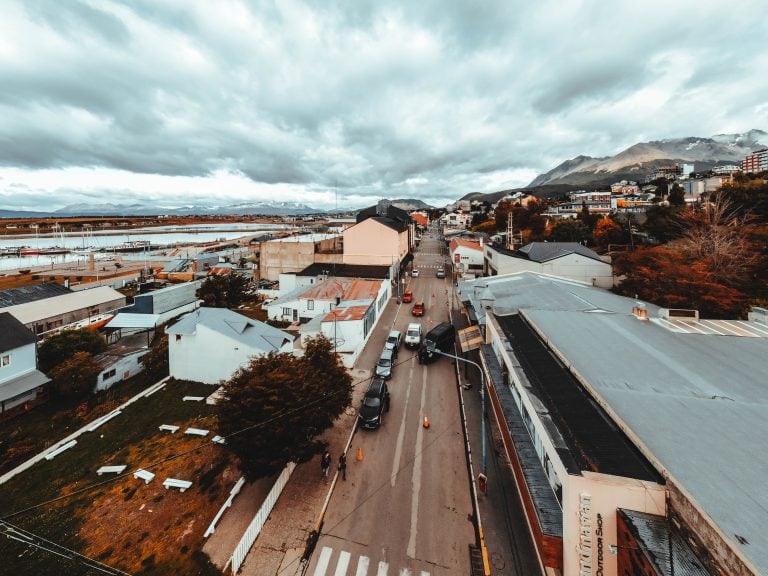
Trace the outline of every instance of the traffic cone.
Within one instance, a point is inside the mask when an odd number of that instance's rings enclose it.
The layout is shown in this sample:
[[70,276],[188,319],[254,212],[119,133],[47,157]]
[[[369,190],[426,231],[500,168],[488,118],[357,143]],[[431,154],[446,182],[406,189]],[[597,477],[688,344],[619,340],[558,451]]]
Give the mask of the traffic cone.
[[426,429],[428,429],[430,425],[429,422],[427,415],[425,413],[423,420],[423,427]]
[[363,454],[362,447],[359,447],[358,449],[357,460],[361,462],[363,461]]

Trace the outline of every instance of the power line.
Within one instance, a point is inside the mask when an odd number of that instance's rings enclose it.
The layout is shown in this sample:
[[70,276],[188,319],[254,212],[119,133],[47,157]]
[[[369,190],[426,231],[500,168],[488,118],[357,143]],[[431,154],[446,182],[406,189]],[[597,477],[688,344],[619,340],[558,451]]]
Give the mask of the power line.
[[[82,494],[132,475],[134,471],[128,471],[105,480],[62,495],[1,516],[0,521],[5,520],[54,503]],[[224,440],[249,431],[260,428],[286,417],[299,413],[337,395],[344,393],[344,389],[327,393],[311,401],[292,409],[286,410],[264,421],[252,425],[231,433],[222,437]],[[149,470],[171,461],[196,452],[208,446],[215,444],[212,440],[206,442],[188,450],[169,456],[164,459],[137,468]],[[353,389],[360,384],[368,381],[371,377],[367,377],[353,382],[349,386]],[[416,353],[408,358],[396,363],[393,367],[407,362],[416,357]]]
[[39,549],[49,553],[78,563],[88,568],[96,570],[100,572],[114,576],[131,576],[131,574],[116,568],[111,567],[94,559],[21,528],[4,520],[0,520],[0,533],[9,539],[17,541],[25,545]]

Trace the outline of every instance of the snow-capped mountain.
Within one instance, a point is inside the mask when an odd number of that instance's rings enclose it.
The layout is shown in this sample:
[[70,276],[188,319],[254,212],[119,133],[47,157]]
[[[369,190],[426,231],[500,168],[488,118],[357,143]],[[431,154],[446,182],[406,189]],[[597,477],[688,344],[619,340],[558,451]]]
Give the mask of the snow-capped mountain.
[[52,213],[53,215],[68,216],[110,215],[121,216],[142,216],[163,214],[174,215],[202,215],[211,214],[234,215],[243,214],[278,215],[313,214],[324,212],[303,204],[291,202],[250,202],[244,203],[221,205],[193,205],[177,207],[170,207],[148,204],[132,204],[128,205],[116,204],[74,204],[66,206]]
[[694,163],[696,170],[706,169],[718,164],[737,163],[756,150],[768,147],[768,133],[761,130],[751,130],[741,134],[721,134],[706,138],[690,137],[638,143],[611,157],[595,158],[587,156],[580,156],[564,162],[548,172],[540,175],[530,183],[529,187],[557,184],[588,185],[606,184],[619,179],[640,179],[652,173],[657,167],[681,162]]

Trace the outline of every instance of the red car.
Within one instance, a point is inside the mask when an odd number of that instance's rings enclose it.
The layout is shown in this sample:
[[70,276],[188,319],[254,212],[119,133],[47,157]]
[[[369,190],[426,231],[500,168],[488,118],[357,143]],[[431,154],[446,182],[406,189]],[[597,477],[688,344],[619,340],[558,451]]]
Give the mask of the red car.
[[415,316],[423,316],[425,313],[425,306],[423,302],[416,302],[412,308],[412,315]]
[[403,295],[402,298],[402,302],[407,303],[409,303],[413,301],[414,295],[413,297],[413,292],[410,290],[406,290]]

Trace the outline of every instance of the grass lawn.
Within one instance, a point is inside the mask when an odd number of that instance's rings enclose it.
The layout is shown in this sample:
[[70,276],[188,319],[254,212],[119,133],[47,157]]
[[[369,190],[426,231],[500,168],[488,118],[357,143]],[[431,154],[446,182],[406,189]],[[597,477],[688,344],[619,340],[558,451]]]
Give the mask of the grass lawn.
[[[77,445],[50,461],[42,461],[0,487],[0,518],[43,502],[49,503],[6,519],[27,530],[132,574],[157,575],[212,575],[220,573],[202,552],[203,533],[239,476],[236,463],[223,446],[208,443],[216,431],[213,409],[203,402],[182,402],[183,395],[207,396],[214,390],[211,386],[187,382],[169,382],[164,389],[127,407],[123,413],[96,430],[79,436]],[[77,563],[5,538],[0,538],[0,556],[3,573],[19,575],[95,574]],[[161,483],[168,477],[193,481],[192,487],[183,493],[174,489],[166,490]],[[127,464],[126,474],[118,478],[96,475],[100,466]],[[157,476],[148,485],[129,474],[140,467],[151,470]],[[183,435],[183,430],[189,426],[212,430],[207,438]],[[158,431],[159,424],[180,425],[180,430],[174,434]],[[64,495],[72,496],[53,502],[49,501]]]
[[53,400],[35,407],[29,412],[0,423],[0,474],[4,473],[27,460],[53,443],[58,441],[84,425],[111,411],[125,401],[153,383],[147,381],[144,373],[140,373],[129,379],[115,384],[107,390],[95,394],[84,408],[77,403],[64,403]]

